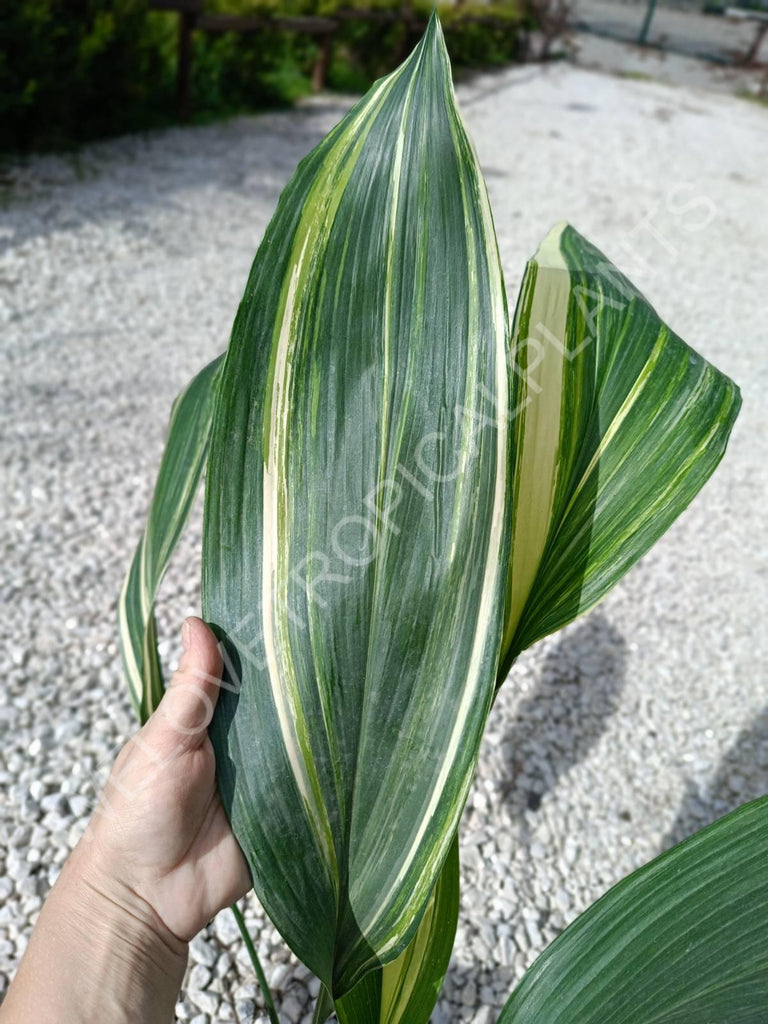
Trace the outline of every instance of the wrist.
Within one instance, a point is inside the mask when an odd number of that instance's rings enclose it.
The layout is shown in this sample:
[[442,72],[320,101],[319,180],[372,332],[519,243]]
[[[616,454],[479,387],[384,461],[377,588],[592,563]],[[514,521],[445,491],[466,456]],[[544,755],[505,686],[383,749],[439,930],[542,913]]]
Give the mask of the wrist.
[[143,1024],[166,1024],[173,1019],[173,1010],[187,962],[187,945],[169,931],[148,903],[110,872],[86,839],[79,844],[65,865],[42,910],[17,976],[6,999],[10,1020],[26,1019],[26,993],[34,993],[34,1018],[44,1024],[65,1020],[70,1024],[126,1024],[141,1020]]
[[[170,1020],[186,966],[188,945],[171,933],[150,905],[102,861],[96,849],[90,849],[86,838],[77,847],[61,874],[62,898],[71,913],[72,926],[87,957],[94,995],[102,1001],[105,983],[112,990],[116,1008],[127,1007],[127,1020]],[[137,1011],[140,1003],[143,1009],[142,1015]]]

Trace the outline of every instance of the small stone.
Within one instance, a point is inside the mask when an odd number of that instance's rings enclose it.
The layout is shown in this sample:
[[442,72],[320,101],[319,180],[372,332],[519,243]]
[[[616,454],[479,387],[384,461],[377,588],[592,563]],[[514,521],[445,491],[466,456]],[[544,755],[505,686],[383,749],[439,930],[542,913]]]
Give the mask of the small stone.
[[259,996],[259,987],[254,983],[243,983],[236,988],[234,992],[234,996],[236,1000],[251,1000],[255,1002]]
[[37,820],[40,814],[40,808],[38,803],[34,799],[27,797],[23,799],[20,808],[20,817],[26,821],[33,821]]
[[238,999],[235,1003],[235,1012],[237,1021],[241,1024],[252,1024],[255,1018],[257,1010],[257,1005],[254,999]]
[[91,806],[91,801],[86,797],[80,794],[69,796],[69,805],[73,814],[77,819],[85,816],[89,813]]
[[7,874],[13,881],[18,882],[23,878],[29,876],[30,868],[25,859],[18,854],[16,850],[10,850],[6,859],[6,870]]
[[543,944],[541,933],[536,922],[531,919],[524,919],[525,928],[531,945],[534,949],[540,948]]
[[203,1012],[210,1015],[215,1015],[218,1009],[221,1000],[218,994],[206,991],[188,991],[187,995],[191,1002]]
[[39,884],[37,876],[30,874],[18,881],[16,887],[19,894],[25,897],[35,897],[39,895]]
[[41,781],[36,779],[29,784],[28,790],[28,794],[30,798],[39,803],[45,793],[45,786]]
[[572,903],[570,895],[564,888],[560,887],[556,891],[554,895],[554,901],[562,910],[566,911],[570,909]]
[[8,841],[8,845],[16,848],[25,847],[29,843],[32,831],[31,826],[27,824],[23,824],[16,827],[12,833]]
[[278,964],[271,972],[269,976],[269,985],[271,989],[280,990],[284,982],[289,975],[291,970],[290,965],[286,964]]
[[53,745],[53,736],[47,736],[37,737],[32,740],[28,747],[28,753],[30,757],[35,758],[39,756],[42,752],[51,750]]
[[215,965],[217,958],[217,954],[214,948],[205,939],[202,935],[197,935],[190,943],[190,954],[193,960],[197,963],[203,964],[207,967],[211,968]]
[[214,931],[217,938],[222,945],[227,946],[232,944],[240,939],[240,933],[239,928],[232,912],[228,909],[219,913],[216,917],[214,923]]
[[435,1008],[431,1018],[431,1024],[451,1024],[453,1019],[453,1015],[450,1008],[442,999]]
[[19,667],[25,664],[27,657],[27,652],[24,648],[18,647],[10,647],[10,653],[11,659],[14,665]]
[[298,1022],[303,1014],[303,1007],[298,1001],[294,995],[290,995],[281,1003],[281,1012],[288,1016],[292,1022]]
[[189,974],[187,988],[196,991],[200,991],[207,988],[212,976],[211,969],[202,963],[197,963],[192,968]]
[[71,815],[70,806],[67,797],[58,792],[41,797],[40,805],[44,812],[52,812],[59,816],[65,817]]
[[228,976],[232,970],[234,962],[231,954],[225,950],[219,955],[215,969],[215,973],[218,978],[224,978]]

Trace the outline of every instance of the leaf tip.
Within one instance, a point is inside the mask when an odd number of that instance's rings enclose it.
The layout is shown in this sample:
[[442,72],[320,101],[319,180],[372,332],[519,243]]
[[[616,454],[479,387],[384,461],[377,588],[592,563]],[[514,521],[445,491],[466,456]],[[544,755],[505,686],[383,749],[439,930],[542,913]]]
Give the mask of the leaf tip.
[[561,242],[563,234],[571,226],[566,220],[558,222],[553,226],[540,244],[533,258],[539,266],[561,267],[564,262],[561,253]]

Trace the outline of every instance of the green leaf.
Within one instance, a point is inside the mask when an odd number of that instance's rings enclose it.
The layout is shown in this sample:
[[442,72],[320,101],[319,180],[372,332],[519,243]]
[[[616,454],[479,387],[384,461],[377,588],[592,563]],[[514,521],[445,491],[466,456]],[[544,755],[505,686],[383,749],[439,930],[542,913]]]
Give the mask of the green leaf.
[[354,989],[335,1003],[339,1024],[427,1024],[438,998],[451,955],[458,921],[460,872],[458,839],[454,838],[449,853],[415,936],[399,957],[382,968],[368,973]]
[[768,845],[768,797],[764,797],[731,813],[621,881],[566,929],[533,964],[504,1008],[498,1024],[765,1024],[768,987],[768,871],[765,864]]
[[440,27],[434,17],[422,42],[399,70],[379,82],[300,166],[283,194],[256,258],[221,373],[208,466],[203,551],[203,612],[225,642],[229,674],[212,725],[220,790],[236,836],[247,857],[260,900],[291,948],[339,999],[370,970],[396,958],[414,935],[449,849],[468,792],[495,683],[508,541],[507,318],[497,247],[484,184],[457,111]]
[[145,722],[161,699],[164,691],[163,677],[157,650],[154,604],[158,588],[187,521],[199,484],[207,452],[217,374],[223,357],[220,356],[200,371],[173,403],[167,439],[150,508],[147,525],[125,579],[118,606],[119,635],[123,665],[133,703],[141,722]]
[[501,681],[518,653],[595,604],[646,551],[691,501],[719,463],[740,405],[739,389],[670,331],[634,286],[593,246],[568,225],[559,225],[551,232],[528,265],[518,301],[513,330],[513,539],[508,571]]
[[320,990],[313,1014],[312,1024],[323,1024],[327,1021],[334,1009],[333,1001],[326,989],[322,984]]

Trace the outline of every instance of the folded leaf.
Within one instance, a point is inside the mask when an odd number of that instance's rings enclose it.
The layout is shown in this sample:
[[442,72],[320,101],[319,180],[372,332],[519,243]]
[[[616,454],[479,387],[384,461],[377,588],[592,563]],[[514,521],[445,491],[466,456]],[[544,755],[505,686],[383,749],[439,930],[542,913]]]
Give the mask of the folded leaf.
[[225,642],[227,678],[211,729],[223,802],[251,868],[258,897],[289,944],[338,1000],[371,969],[396,958],[414,935],[449,849],[470,783],[494,686],[501,631],[507,547],[508,389],[506,308],[495,237],[484,184],[455,106],[448,63],[438,22],[434,17],[422,42],[401,68],[378,84],[301,164],[283,194],[256,258],[221,373],[208,465],[203,552],[203,612]]
[[732,812],[623,880],[569,926],[534,963],[504,1008],[498,1024],[765,1024],[768,987],[768,871],[765,864],[768,845],[768,796]]
[[721,458],[741,401],[737,387],[683,342],[662,321],[636,288],[593,246],[568,225],[559,225],[550,233],[526,269],[515,316],[512,341],[513,539],[508,571],[501,681],[519,652],[595,604],[671,524],[708,479]]
[[149,716],[163,696],[163,678],[157,647],[154,604],[158,588],[187,521],[198,488],[207,452],[217,374],[223,357],[219,356],[205,367],[176,398],[172,407],[166,443],[150,508],[147,524],[125,579],[118,606],[119,635],[122,660],[132,700],[142,724]]
[[434,890],[414,937],[399,957],[382,968],[368,973],[359,984],[334,1005],[340,1024],[427,1024],[438,998],[450,959],[458,921],[460,876],[458,839],[454,838],[448,857],[440,873]]

